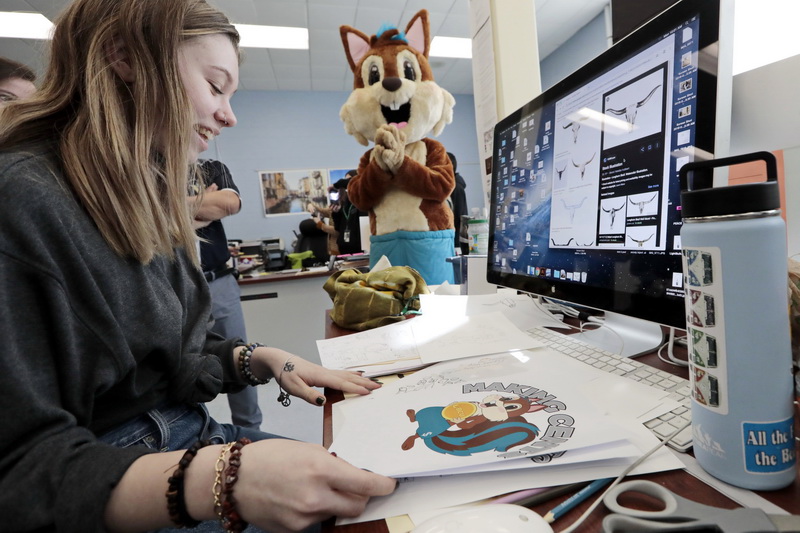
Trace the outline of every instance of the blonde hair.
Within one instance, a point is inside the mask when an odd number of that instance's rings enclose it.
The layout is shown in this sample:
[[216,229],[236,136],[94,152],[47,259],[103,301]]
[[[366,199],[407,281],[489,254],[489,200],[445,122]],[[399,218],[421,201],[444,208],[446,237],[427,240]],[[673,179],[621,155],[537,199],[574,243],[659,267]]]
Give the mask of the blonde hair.
[[[66,180],[115,253],[147,263],[157,254],[173,258],[175,247],[183,247],[197,264],[194,233],[186,202],[190,169],[188,163],[195,117],[179,73],[178,54],[180,43],[202,35],[226,34],[238,50],[239,33],[224,15],[201,0],[75,0],[58,19],[51,45],[50,62],[39,91],[30,99],[7,109],[0,125],[0,146],[6,149],[41,140],[56,142]],[[126,84],[111,66],[110,51],[122,44],[137,82]]]

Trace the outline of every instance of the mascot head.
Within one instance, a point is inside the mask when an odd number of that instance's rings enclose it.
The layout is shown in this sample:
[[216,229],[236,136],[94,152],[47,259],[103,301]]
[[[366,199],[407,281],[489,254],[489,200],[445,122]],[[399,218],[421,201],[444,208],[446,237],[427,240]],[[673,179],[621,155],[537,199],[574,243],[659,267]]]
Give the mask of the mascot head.
[[412,19],[403,33],[396,28],[381,28],[377,35],[369,36],[349,26],[341,26],[340,32],[348,62],[354,74],[354,89],[339,113],[347,132],[365,146],[374,140],[375,133],[382,124],[393,124],[404,132],[408,144],[420,140],[430,132],[437,136],[452,119],[452,110],[455,104],[453,96],[435,83],[428,59],[430,40],[428,14],[426,10],[421,10]]

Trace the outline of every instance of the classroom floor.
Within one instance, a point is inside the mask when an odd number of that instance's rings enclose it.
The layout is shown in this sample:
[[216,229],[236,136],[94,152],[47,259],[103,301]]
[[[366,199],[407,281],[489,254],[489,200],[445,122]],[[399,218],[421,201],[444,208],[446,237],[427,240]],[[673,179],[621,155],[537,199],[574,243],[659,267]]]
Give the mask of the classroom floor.
[[[285,407],[276,401],[280,392],[274,380],[268,384],[257,387],[259,404],[263,414],[262,430],[271,433],[307,442],[322,444],[323,407],[312,405],[299,398],[292,397],[291,406]],[[206,405],[213,419],[223,423],[231,423],[231,417],[226,395],[222,394]]]

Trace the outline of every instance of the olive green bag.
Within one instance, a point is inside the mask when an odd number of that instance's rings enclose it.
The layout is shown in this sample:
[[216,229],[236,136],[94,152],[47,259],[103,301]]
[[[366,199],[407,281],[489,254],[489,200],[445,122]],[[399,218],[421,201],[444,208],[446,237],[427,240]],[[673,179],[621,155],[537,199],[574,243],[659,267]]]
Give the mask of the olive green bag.
[[407,266],[394,266],[375,272],[363,273],[353,269],[336,272],[326,282],[323,287],[332,299],[333,308],[330,314],[334,323],[343,328],[361,331],[403,320],[413,314],[418,314],[420,307],[419,294],[426,294],[430,292],[425,281],[417,271]]

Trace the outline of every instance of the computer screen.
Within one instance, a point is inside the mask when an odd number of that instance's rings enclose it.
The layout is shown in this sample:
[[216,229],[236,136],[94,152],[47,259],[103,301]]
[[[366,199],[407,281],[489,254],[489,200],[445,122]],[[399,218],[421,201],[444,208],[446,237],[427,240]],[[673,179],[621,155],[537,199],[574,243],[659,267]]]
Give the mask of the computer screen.
[[685,328],[684,294],[680,251],[681,218],[679,168],[687,162],[726,155],[730,125],[732,3],[727,0],[682,0],[651,20],[599,56],[498,123],[494,129],[487,280],[498,285],[666,325]]

